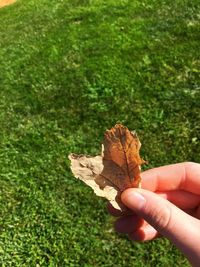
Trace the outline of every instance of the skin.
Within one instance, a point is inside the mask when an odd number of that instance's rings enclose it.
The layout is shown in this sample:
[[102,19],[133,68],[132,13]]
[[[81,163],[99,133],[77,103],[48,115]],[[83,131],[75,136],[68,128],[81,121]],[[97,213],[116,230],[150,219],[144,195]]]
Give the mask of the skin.
[[115,209],[110,205],[108,207],[109,212],[114,216],[118,217],[115,223],[115,230],[121,233],[128,234],[130,239],[141,242],[151,240],[162,235],[170,240],[176,247],[180,249],[190,262],[193,267],[200,266],[200,248],[199,244],[200,236],[200,164],[189,162],[185,162],[156,168],[146,171],[141,174],[142,178],[142,189],[131,188],[124,191],[121,196],[121,201],[126,207],[123,213]]

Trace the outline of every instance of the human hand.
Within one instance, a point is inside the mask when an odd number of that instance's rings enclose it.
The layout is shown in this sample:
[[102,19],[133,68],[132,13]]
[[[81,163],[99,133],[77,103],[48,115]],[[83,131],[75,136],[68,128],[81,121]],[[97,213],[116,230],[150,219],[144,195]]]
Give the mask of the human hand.
[[114,216],[119,217],[115,223],[115,227],[118,232],[128,234],[131,239],[137,241],[146,241],[154,239],[160,235],[164,236],[173,242],[184,254],[193,266],[200,266],[200,248],[199,244],[200,236],[200,164],[187,162],[188,163],[180,163],[156,168],[146,171],[141,174],[142,178],[142,189],[131,188],[124,191],[121,196],[122,203],[129,208],[123,212],[115,210],[110,204],[108,208],[110,213]]

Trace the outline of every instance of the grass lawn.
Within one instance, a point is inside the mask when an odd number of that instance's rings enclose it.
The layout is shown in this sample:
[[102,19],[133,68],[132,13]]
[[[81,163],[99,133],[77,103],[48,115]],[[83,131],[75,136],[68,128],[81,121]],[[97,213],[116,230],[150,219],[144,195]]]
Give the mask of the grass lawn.
[[138,0],[19,0],[12,5],[0,9],[0,201],[0,266],[46,266],[57,267],[71,266],[96,267],[189,266],[183,256],[165,238],[142,244],[131,242],[124,236],[116,234],[112,227],[113,220],[106,210],[106,201],[95,196],[93,192],[81,182],[73,178],[69,168],[69,161],[67,157],[70,152],[83,153],[94,155],[99,154],[104,131],[119,122],[137,131],[142,143],[142,157],[150,162],[147,168],[178,162],[187,161],[200,162],[200,12],[199,0],[172,1]]

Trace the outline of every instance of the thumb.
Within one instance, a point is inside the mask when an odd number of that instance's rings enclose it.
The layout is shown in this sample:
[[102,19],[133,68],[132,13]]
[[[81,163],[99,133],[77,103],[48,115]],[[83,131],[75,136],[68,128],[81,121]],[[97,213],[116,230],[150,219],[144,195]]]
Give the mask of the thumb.
[[187,255],[188,247],[192,248],[194,245],[194,239],[198,234],[200,239],[199,229],[200,225],[198,220],[185,213],[170,202],[154,193],[153,192],[141,189],[135,189],[131,188],[124,191],[121,196],[122,201],[128,208],[132,210],[145,220],[151,225],[160,233],[169,239]]

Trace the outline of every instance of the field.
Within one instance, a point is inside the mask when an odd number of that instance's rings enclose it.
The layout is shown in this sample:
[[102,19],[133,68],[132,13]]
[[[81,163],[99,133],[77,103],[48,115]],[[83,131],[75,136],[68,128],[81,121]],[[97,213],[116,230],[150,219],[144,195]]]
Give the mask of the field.
[[126,236],[116,234],[113,228],[113,220],[106,210],[106,201],[98,197],[80,181],[73,178],[69,168],[68,154],[72,152],[99,155],[104,131],[119,122],[136,131],[142,143],[141,156],[150,163],[145,168],[149,168],[184,161],[200,162],[200,8],[198,0],[173,1],[169,0],[160,1],[150,0],[50,0],[18,0],[13,4],[0,9],[0,176],[0,266],[71,267],[94,267],[189,266],[185,259],[175,247],[163,238],[151,242],[140,244],[129,241]]

